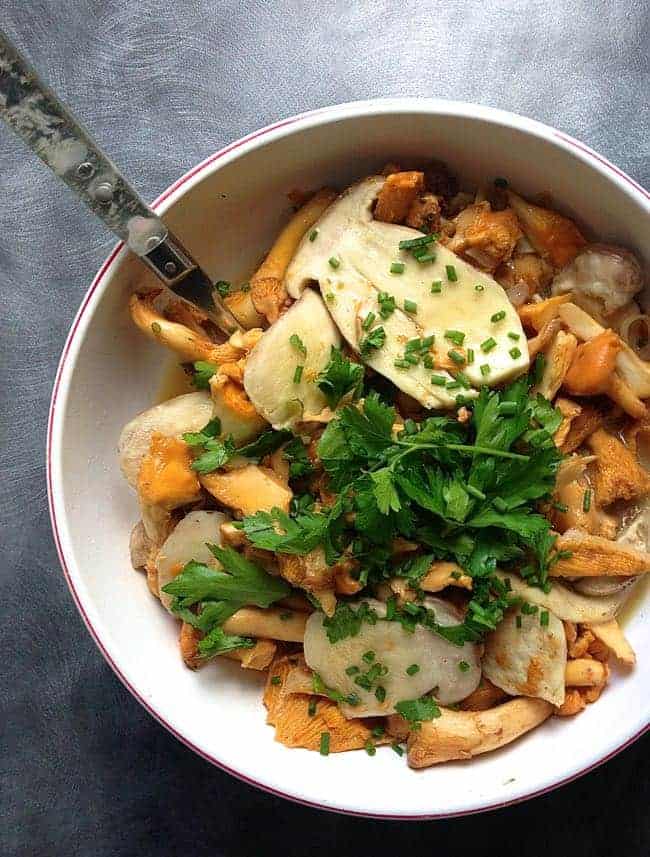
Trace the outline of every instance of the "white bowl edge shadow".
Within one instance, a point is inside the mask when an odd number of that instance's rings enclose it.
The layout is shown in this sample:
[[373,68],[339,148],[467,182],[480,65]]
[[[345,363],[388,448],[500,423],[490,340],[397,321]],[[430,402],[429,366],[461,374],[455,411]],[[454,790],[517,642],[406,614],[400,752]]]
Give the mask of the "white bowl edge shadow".
[[[372,758],[361,752],[322,757],[309,751],[287,749],[274,742],[261,700],[261,678],[224,661],[192,674],[178,657],[177,625],[148,593],[144,576],[130,569],[128,535],[138,516],[135,498],[121,478],[116,457],[117,438],[123,424],[152,403],[169,357],[133,329],[125,304],[136,283],[151,282],[138,262],[117,247],[99,272],[84,299],[65,346],[54,386],[48,433],[48,492],[55,541],[66,579],[88,629],[115,672],[147,710],[194,751],[242,779],[271,792],[319,808],[387,818],[433,818],[487,810],[519,801],[566,783],[612,756],[648,728],[650,709],[643,691],[650,683],[650,637],[648,599],[638,606],[625,628],[640,658],[631,674],[615,670],[611,687],[578,718],[554,719],[503,750],[471,760],[414,772],[387,747]],[[441,158],[469,180],[505,175],[522,194],[547,191],[599,239],[632,247],[650,267],[647,239],[650,196],[618,169],[582,144],[535,121],[481,106],[422,99],[390,99],[325,108],[278,122],[228,146],[188,172],[157,199],[156,208],[213,276],[236,280],[254,268],[289,211],[286,192],[295,187],[341,186],[391,160]]]

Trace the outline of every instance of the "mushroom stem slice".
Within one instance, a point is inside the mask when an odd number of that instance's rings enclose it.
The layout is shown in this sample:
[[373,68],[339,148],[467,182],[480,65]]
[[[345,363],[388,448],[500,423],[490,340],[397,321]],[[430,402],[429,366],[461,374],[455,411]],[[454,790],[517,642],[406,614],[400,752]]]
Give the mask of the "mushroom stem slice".
[[552,714],[553,706],[545,700],[521,697],[484,711],[454,711],[441,708],[441,716],[429,722],[422,723],[419,729],[410,732],[408,740],[408,763],[411,768],[423,768],[448,761],[469,759],[477,755],[495,750],[511,742],[540,724]]
[[563,555],[551,567],[549,573],[555,577],[585,577],[609,575],[614,576],[628,576],[642,574],[650,571],[650,554],[632,548],[599,536],[589,535],[577,530],[569,530],[557,539],[555,549]]

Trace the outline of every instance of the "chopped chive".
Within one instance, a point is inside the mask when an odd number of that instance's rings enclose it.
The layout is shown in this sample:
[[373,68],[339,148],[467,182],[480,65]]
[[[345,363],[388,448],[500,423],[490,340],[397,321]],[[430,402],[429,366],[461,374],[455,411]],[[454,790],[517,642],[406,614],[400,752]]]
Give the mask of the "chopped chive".
[[514,402],[509,402],[508,401],[499,403],[498,408],[498,414],[506,416],[510,416],[514,415],[517,411],[517,404]]
[[309,241],[312,242],[317,238],[318,234],[318,229],[314,229],[310,232],[309,237]]
[[432,369],[434,366],[434,362],[431,354],[427,353],[423,357],[423,364],[426,369]]
[[460,389],[462,384],[458,381],[454,380],[452,381],[448,381],[446,384],[446,389],[449,390],[453,390]]
[[429,244],[437,240],[438,236],[435,232],[412,239],[401,240],[398,245],[400,250],[408,250],[420,247],[425,247]]
[[475,285],[475,291],[480,292],[484,291],[485,287],[483,284],[479,283]]
[[520,339],[520,335],[514,332],[511,331],[507,334],[510,339],[514,341],[518,341]]
[[455,345],[462,346],[465,338],[465,334],[461,331],[453,330],[445,330],[444,337],[455,344]]
[[447,352],[449,357],[454,363],[458,365],[462,365],[465,363],[465,359],[463,355],[453,349],[452,349]]
[[369,312],[365,318],[362,323],[362,329],[365,331],[369,330],[375,320],[376,316],[374,312]]
[[586,513],[590,511],[591,505],[591,498],[592,494],[591,489],[585,489],[583,496],[583,511]]
[[281,677],[278,675],[276,675],[271,678],[271,684],[275,686],[277,686],[281,684]]
[[458,371],[455,376],[456,381],[460,383],[463,388],[467,389],[471,389],[471,384],[468,378],[462,371]]
[[311,717],[315,716],[317,708],[317,703],[316,699],[310,699],[308,705],[308,715]]
[[304,367],[302,365],[298,365],[295,369],[293,379],[293,383],[296,384],[300,383],[302,376]]
[[445,265],[447,279],[451,282],[455,282],[459,279],[454,265]]
[[361,671],[359,667],[355,665],[350,665],[352,666],[347,667],[345,671],[348,676],[352,676],[357,674]]
[[404,358],[399,358],[394,361],[394,367],[400,369],[407,369],[411,367],[412,363],[408,360]]
[[390,264],[390,273],[397,274],[402,274],[405,269],[405,264],[401,262],[395,261]]
[[344,699],[348,704],[354,707],[360,704],[360,698],[357,693],[352,692]]
[[416,256],[418,263],[423,264],[429,263],[435,261],[437,257],[435,253],[424,253]]
[[521,629],[522,627],[522,618],[520,614],[517,614],[516,619],[516,625],[517,629]]
[[459,668],[461,672],[466,672],[470,670],[470,666],[468,662],[467,662],[463,660],[459,662]]
[[339,268],[340,264],[340,260],[336,257],[330,257],[328,261],[330,266],[335,269]]
[[305,358],[307,354],[307,350],[303,342],[299,336],[294,333],[289,338],[290,345],[300,352]]
[[430,290],[432,294],[438,294],[442,292],[442,280],[437,280],[432,282]]
[[417,365],[419,362],[419,356],[415,354],[411,353],[405,353],[404,358],[405,362],[409,365]]
[[543,627],[547,627],[549,624],[549,613],[547,610],[543,610],[540,614],[540,625]]
[[325,756],[329,755],[330,747],[330,732],[325,732],[320,734],[320,747],[319,751],[321,755]]
[[445,386],[448,380],[443,376],[439,375],[431,375],[431,383],[437,386]]
[[398,743],[394,742],[390,744],[391,748],[398,756],[402,757],[404,753],[403,749]]
[[485,377],[490,374],[491,369],[489,365],[490,364],[481,364],[480,369],[481,375]]
[[479,500],[483,501],[486,499],[486,495],[484,493],[474,486],[467,484],[465,486],[467,493]]
[[368,691],[372,690],[371,689],[371,682],[366,675],[360,674],[355,677],[354,682],[359,686]]
[[377,686],[375,690],[375,697],[380,703],[384,701],[386,697],[386,689],[382,686]]
[[521,357],[521,352],[519,348],[515,347],[509,350],[510,357],[511,356],[515,360]]
[[558,502],[553,502],[552,507],[558,511],[563,512],[567,512],[569,507],[566,504]]
[[490,337],[480,344],[481,350],[485,353],[487,353],[493,349],[497,344],[495,338]]
[[492,323],[496,323],[502,320],[506,317],[506,313],[504,309],[492,315],[490,319]]
[[498,511],[502,513],[507,511],[508,507],[504,500],[499,497],[493,498],[493,504]]
[[380,738],[384,735],[385,731],[384,727],[380,725],[375,727],[371,730],[371,734],[373,738]]
[[405,347],[405,352],[410,353],[408,352],[420,351],[422,347],[422,340],[419,338],[413,338],[415,339],[408,340]]
[[218,293],[221,297],[225,297],[230,293],[231,287],[231,283],[227,281],[223,280],[216,281],[215,287]]
[[379,312],[382,319],[387,319],[394,311],[396,307],[395,298],[386,292],[380,292],[377,299],[380,308]]
[[334,303],[336,299],[333,293],[329,292],[327,292],[325,297],[327,302],[330,303]]
[[375,660],[375,652],[371,650],[369,650],[363,654],[362,658],[365,662],[370,664],[371,663]]
[[405,312],[413,314],[417,313],[417,303],[409,299],[404,299],[404,308]]
[[430,335],[421,339],[421,349],[428,349],[434,344],[435,340],[435,335]]
[[463,395],[458,394],[455,398],[455,402],[458,407],[460,407],[468,404],[471,400]]
[[374,744],[370,738],[365,743],[364,748],[366,752],[369,756],[374,756],[376,753],[376,748]]
[[416,674],[420,669],[419,665],[414,663],[407,667],[406,672],[407,675],[412,676]]
[[475,353],[473,349],[469,348],[467,350],[467,365],[472,365],[474,362],[475,357]]

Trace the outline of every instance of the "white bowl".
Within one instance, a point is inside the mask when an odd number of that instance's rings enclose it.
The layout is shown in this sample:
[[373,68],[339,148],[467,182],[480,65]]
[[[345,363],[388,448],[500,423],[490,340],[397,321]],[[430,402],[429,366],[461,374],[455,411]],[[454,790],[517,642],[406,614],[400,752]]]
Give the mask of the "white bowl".
[[[131,570],[128,551],[129,532],[138,515],[135,498],[119,474],[115,447],[122,424],[152,403],[168,358],[133,327],[125,310],[129,293],[148,277],[139,263],[118,245],[103,264],[82,303],[65,345],[52,394],[48,440],[48,485],[52,525],[61,563],[74,599],[93,638],[118,677],[151,714],[191,749],[220,767],[265,790],[317,807],[357,814],[404,819],[458,815],[502,806],[545,792],[595,767],[639,737],[649,724],[650,614],[646,598],[626,624],[626,632],[639,655],[639,664],[630,675],[616,674],[600,700],[575,719],[554,719],[503,750],[465,763],[448,764],[415,773],[387,747],[372,758],[361,752],[322,757],[313,752],[287,749],[274,741],[261,701],[262,678],[225,660],[194,674],[184,667],[178,653],[178,626],[149,594],[144,576]],[[341,105],[286,119],[226,147],[186,174],[157,199],[155,207],[215,278],[238,279],[252,270],[289,211],[285,193],[292,188],[314,188],[330,182],[339,186],[392,160],[443,158],[468,180],[505,175],[523,195],[547,191],[601,240],[621,243],[647,255],[650,195],[602,157],[562,133],[528,119],[484,107],[446,101],[399,99]]]

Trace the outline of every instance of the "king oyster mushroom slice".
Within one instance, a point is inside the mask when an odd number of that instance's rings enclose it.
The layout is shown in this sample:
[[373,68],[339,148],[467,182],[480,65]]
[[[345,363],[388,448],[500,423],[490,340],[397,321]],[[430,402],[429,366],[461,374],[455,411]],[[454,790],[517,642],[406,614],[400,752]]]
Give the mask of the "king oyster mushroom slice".
[[[621,592],[628,598],[636,584],[640,582],[642,576],[623,577],[611,576],[596,576],[598,577],[577,579],[573,585],[576,590],[585,595],[596,596],[606,596]],[[650,506],[640,511],[624,528],[618,537],[617,542],[643,552],[648,552],[650,545]]]
[[[461,348],[474,350],[474,361],[462,369],[473,386],[500,384],[524,371],[529,363],[526,342],[519,318],[501,286],[490,276],[474,268],[442,245],[430,245],[436,260],[420,264],[408,250],[399,250],[399,241],[422,237],[422,233],[407,227],[376,221],[372,215],[372,206],[385,180],[382,176],[372,176],[351,187],[326,210],[315,226],[317,234],[313,242],[307,235],[299,246],[285,276],[285,285],[289,294],[296,299],[312,281],[317,281],[329,311],[348,343],[359,352],[364,336],[380,325],[387,337],[383,346],[364,355],[367,364],[428,408],[449,407],[455,403],[455,395],[431,383],[431,371],[421,364],[405,369],[394,367],[395,360],[403,357],[407,340],[434,335],[438,355],[449,363],[447,352],[456,346],[443,335],[450,329],[466,334]],[[381,318],[377,298],[380,291],[394,296],[398,308],[386,319]],[[498,344],[486,353],[481,350],[481,344],[493,337]],[[361,324],[371,311],[376,315],[369,332]],[[403,273],[390,273],[393,261],[405,264]],[[438,279],[442,282],[441,293],[431,293],[431,284]],[[417,304],[417,311],[411,313],[404,310],[405,300]],[[452,266],[457,280],[449,280],[448,271]],[[489,365],[489,374],[482,375],[481,364]],[[515,343],[508,333],[520,336]],[[473,391],[463,391],[465,395],[474,395]]]
[[641,267],[633,254],[622,248],[601,244],[593,244],[585,247],[577,255],[555,278],[552,285],[552,291],[554,295],[572,292],[576,303],[581,304],[581,298],[586,299],[587,304],[586,309],[593,308],[606,317],[620,309],[626,304],[641,290],[643,283]]
[[[262,336],[248,357],[244,373],[244,387],[256,410],[277,429],[291,426],[294,422],[319,418],[327,407],[327,401],[315,382],[329,361],[332,346],[339,347],[341,343],[339,333],[324,305],[323,300],[315,291],[308,289]],[[298,336],[307,352],[302,351],[291,342],[291,336]],[[295,380],[296,368],[300,364],[303,368],[299,381]]]
[[171,596],[162,591],[163,587],[174,579],[186,563],[192,560],[218,568],[219,563],[209,549],[206,543],[221,545],[220,525],[229,519],[222,513],[214,511],[195,511],[189,513],[179,522],[160,548],[155,561],[161,602],[170,613]]
[[541,625],[539,613],[528,615],[521,614],[517,608],[511,608],[496,629],[487,636],[485,643],[485,652],[482,662],[483,674],[495,685],[513,696],[529,696],[543,699],[555,705],[562,705],[565,693],[565,670],[567,658],[566,639],[562,622],[552,613],[548,612],[548,625]]
[[[185,432],[199,432],[213,417],[218,417],[221,422],[222,431],[225,435],[232,434],[236,443],[243,443],[251,439],[251,424],[238,420],[235,414],[214,402],[208,393],[202,391],[180,395],[152,407],[137,416],[126,425],[122,431],[118,444],[118,452],[122,473],[132,487],[137,487],[138,475],[143,458],[149,450],[152,433],[158,432],[165,436],[180,438]],[[257,426],[255,434],[260,430]]]
[[[304,640],[304,654],[307,665],[320,676],[325,684],[347,696],[354,692],[362,701],[356,706],[341,704],[341,710],[346,717],[382,716],[394,712],[396,702],[415,699],[435,689],[434,696],[441,704],[449,705],[465,698],[478,686],[481,675],[479,651],[475,644],[466,643],[461,647],[452,644],[436,633],[419,626],[410,634],[399,622],[385,621],[386,605],[373,599],[364,599],[379,617],[374,625],[364,621],[358,634],[333,643],[329,642],[322,612],[313,613],[307,621]],[[463,618],[452,605],[440,599],[426,598],[423,604],[434,610],[437,622],[445,626],[459,625]],[[356,665],[362,673],[367,672],[375,664],[380,664],[389,671],[377,680],[370,691],[364,689],[345,670]],[[379,701],[375,695],[375,687],[380,684],[386,691],[385,700]],[[369,652],[375,653],[371,663],[364,662],[363,655]],[[419,669],[411,676],[406,670],[416,664]],[[469,666],[460,668],[463,661]]]

